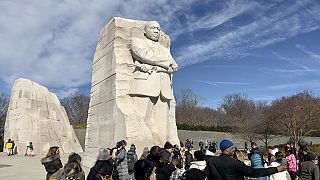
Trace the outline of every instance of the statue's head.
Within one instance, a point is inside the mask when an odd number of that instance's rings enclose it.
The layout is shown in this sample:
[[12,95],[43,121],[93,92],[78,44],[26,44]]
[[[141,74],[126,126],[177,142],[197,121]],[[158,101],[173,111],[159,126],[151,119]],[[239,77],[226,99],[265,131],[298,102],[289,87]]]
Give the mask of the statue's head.
[[145,27],[145,31],[144,35],[149,39],[153,41],[156,41],[157,42],[159,38],[160,32],[160,26],[158,22],[154,21],[149,21],[151,22],[146,23]]

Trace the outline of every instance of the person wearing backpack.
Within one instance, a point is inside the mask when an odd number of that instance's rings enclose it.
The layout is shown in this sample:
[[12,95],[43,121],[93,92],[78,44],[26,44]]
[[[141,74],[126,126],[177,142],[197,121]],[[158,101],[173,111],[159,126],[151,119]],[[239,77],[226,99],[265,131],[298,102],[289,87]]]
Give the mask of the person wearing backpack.
[[99,148],[99,153],[97,157],[97,160],[95,164],[90,170],[90,171],[87,177],[87,180],[111,180],[115,178],[111,177],[114,175],[113,161],[111,160],[110,151],[106,149],[101,148],[100,150]]
[[138,158],[137,154],[136,153],[136,148],[134,144],[133,143],[130,147],[130,149],[127,153],[127,160],[128,166],[129,180],[130,178],[133,179],[134,177],[134,164],[137,162]]

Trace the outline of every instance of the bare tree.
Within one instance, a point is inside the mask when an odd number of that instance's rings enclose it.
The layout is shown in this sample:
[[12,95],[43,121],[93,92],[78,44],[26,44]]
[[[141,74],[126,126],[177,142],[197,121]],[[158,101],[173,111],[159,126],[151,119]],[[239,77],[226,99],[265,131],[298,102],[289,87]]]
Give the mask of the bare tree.
[[176,100],[177,104],[176,109],[176,114],[177,122],[180,123],[190,123],[195,122],[195,119],[198,119],[197,114],[196,112],[201,103],[201,97],[196,94],[190,89],[182,89],[176,96]]
[[4,126],[6,118],[9,102],[9,96],[5,93],[1,93],[0,96],[0,150],[2,150],[4,138],[3,136],[4,130]]
[[78,93],[71,93],[65,98],[61,100],[61,103],[64,107],[67,113],[69,120],[71,124],[81,124],[86,123],[87,117],[88,116],[89,102],[90,100],[88,96],[82,95]]
[[176,115],[177,123],[180,124],[185,124],[197,126],[216,127],[221,121],[224,114],[222,111],[207,107],[202,107],[201,105],[203,101],[203,98],[196,94],[190,89],[182,89],[176,97],[177,104],[176,109]]
[[284,97],[273,102],[271,106],[268,110],[267,117],[271,121],[276,122],[278,127],[277,132],[281,133],[290,137],[291,140],[296,144],[301,141],[304,136],[313,135],[311,134],[320,130],[319,119],[320,121],[320,101],[319,97],[315,97],[309,92],[306,91],[289,97]]
[[227,95],[223,100],[221,104],[221,108],[225,111],[227,120],[228,123],[233,125],[234,129],[233,131],[242,134],[245,139],[251,142],[251,141],[255,140],[256,137],[255,132],[256,134],[255,129],[257,125],[257,121],[256,120],[257,118],[255,102],[251,100],[249,100],[246,94],[242,94],[234,93],[236,94]]
[[269,107],[266,102],[256,102],[256,106],[257,124],[256,131],[255,131],[257,139],[261,140],[265,145],[266,150],[271,141],[272,142],[273,139],[277,137],[276,132],[275,130],[277,125],[276,126],[275,122],[267,118],[266,119],[266,114],[267,110]]

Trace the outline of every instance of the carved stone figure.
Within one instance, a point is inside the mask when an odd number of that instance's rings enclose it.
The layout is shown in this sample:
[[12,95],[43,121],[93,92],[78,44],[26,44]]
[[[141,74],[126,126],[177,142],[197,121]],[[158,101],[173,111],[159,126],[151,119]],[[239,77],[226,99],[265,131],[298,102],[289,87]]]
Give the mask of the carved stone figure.
[[142,153],[144,147],[150,147],[154,145],[158,145],[162,146],[167,140],[174,144],[179,144],[175,119],[175,102],[172,90],[172,74],[176,71],[178,67],[171,55],[169,47],[170,43],[169,37],[161,31],[158,23],[153,21],[149,22],[133,20],[121,18],[114,18],[101,30],[100,35],[93,60],[92,84],[85,146],[84,165],[88,166],[92,166],[96,159],[99,148],[114,147],[117,142],[123,139],[130,144],[135,143],[138,155]]
[[146,130],[145,134],[149,132],[146,137],[146,141],[148,136],[153,139],[149,139],[154,143],[161,144],[163,139],[164,134],[162,131],[167,129],[168,119],[167,115],[170,109],[170,100],[174,99],[172,88],[172,73],[177,70],[178,66],[171,55],[169,49],[158,42],[160,33],[160,27],[159,23],[155,21],[151,21],[146,23],[144,30],[144,38],[131,38],[130,49],[136,67],[133,73],[133,80],[131,81],[130,94],[134,99],[134,107],[138,108],[139,117],[139,121],[141,121]]
[[4,135],[4,139],[10,139],[14,140],[17,147],[17,153],[23,156],[26,152],[26,148],[31,141],[33,145],[33,154],[46,154],[50,146],[59,146],[62,153],[79,152],[83,152],[83,151],[71,125],[70,124],[65,109],[60,103],[56,95],[48,91],[48,89],[30,80],[20,78],[15,81],[12,90],[5,124]]

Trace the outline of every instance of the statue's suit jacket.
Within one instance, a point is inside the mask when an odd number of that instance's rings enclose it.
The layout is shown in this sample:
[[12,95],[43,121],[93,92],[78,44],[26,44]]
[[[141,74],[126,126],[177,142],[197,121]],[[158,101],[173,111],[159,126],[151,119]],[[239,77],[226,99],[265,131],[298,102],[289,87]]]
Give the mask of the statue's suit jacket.
[[157,67],[158,71],[149,72],[144,72],[137,66],[133,73],[133,80],[130,85],[130,94],[135,95],[140,95],[154,97],[158,97],[161,93],[161,96],[165,98],[170,100],[174,98],[172,88],[171,72],[170,74],[165,67],[169,67],[170,64],[175,63],[170,53],[169,49],[161,45],[157,42],[155,42],[146,38],[133,38],[131,40],[130,47],[132,55],[136,65],[145,65],[148,69],[152,69],[152,67]]

